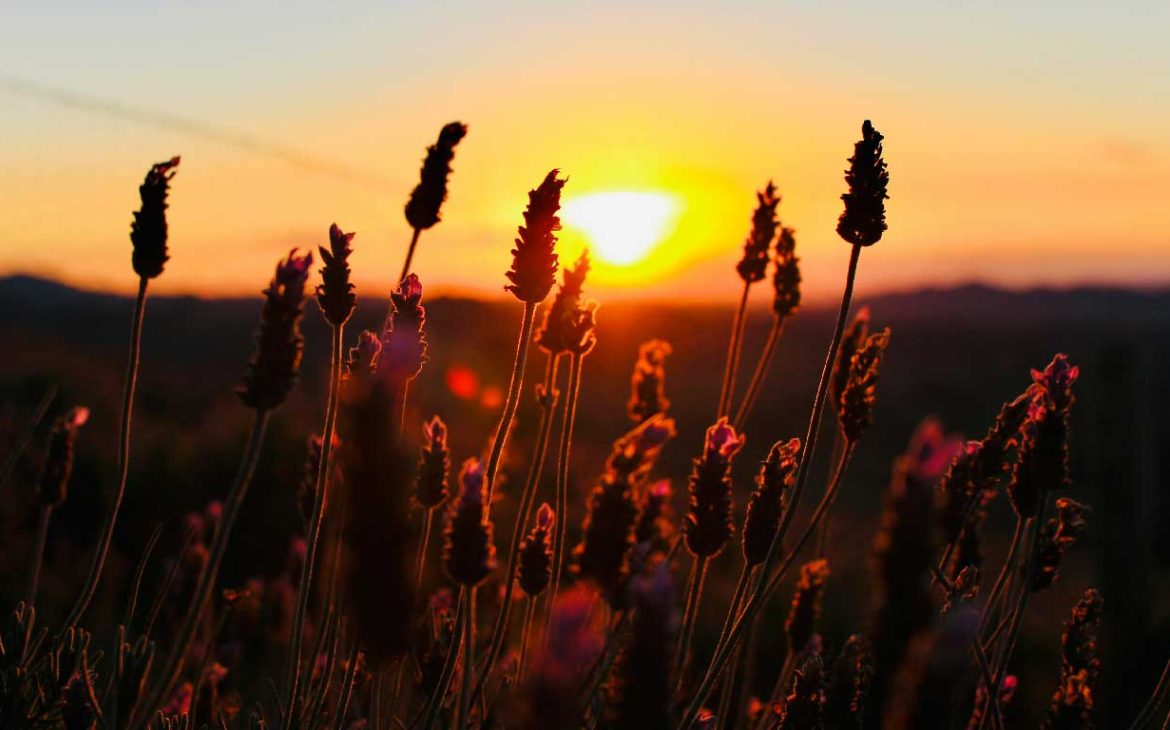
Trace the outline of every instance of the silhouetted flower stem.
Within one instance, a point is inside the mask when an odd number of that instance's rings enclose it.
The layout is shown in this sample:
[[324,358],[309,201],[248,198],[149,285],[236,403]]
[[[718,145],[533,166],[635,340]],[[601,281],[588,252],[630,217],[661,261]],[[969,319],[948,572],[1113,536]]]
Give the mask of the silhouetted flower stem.
[[554,544],[552,589],[547,602],[548,609],[545,619],[545,636],[551,619],[552,609],[558,595],[566,554],[565,548],[568,518],[567,505],[568,476],[570,465],[571,446],[576,416],[584,356],[573,352],[570,356],[570,373],[567,388],[567,396],[560,442],[558,450],[554,510],[557,520]]
[[733,323],[723,377],[719,404],[717,409],[716,418],[723,417],[729,415],[739,363],[742,348],[748,298],[751,282],[745,282],[741,297]]
[[355,640],[348,655],[347,666],[335,715],[333,726],[334,730],[342,730],[346,725],[349,706],[358,674],[358,666],[361,662],[361,653]]
[[853,457],[856,447],[856,443],[847,445],[841,459],[840,467],[835,473],[834,477],[830,482],[805,531],[787,554],[784,561],[775,572],[765,591],[765,599],[778,587],[788,568],[815,528],[826,519],[839,492],[845,471]]
[[617,613],[608,632],[605,644],[591,675],[589,682],[581,695],[578,706],[579,715],[584,718],[596,694],[603,684],[617,658],[622,636],[629,621],[630,613],[629,609],[622,609]]
[[534,621],[535,612],[537,600],[537,596],[525,596],[525,610],[520,638],[519,651],[516,673],[516,683],[519,685],[524,680],[524,672],[532,625]]
[[10,450],[0,470],[0,494],[28,445],[36,429],[40,424],[57,394],[57,388],[53,386],[48,389],[22,431],[16,442]]
[[400,281],[406,278],[410,271],[413,257],[422,231],[420,228],[414,228],[401,273],[398,279]]
[[428,549],[431,534],[436,516],[436,509],[432,508],[425,508],[422,515],[423,529],[418,548],[415,564],[415,573],[416,595],[421,595],[420,591],[422,582],[424,564]]
[[[743,662],[746,659],[742,646],[736,650],[728,667],[722,675],[723,687],[721,691],[719,708],[716,714],[730,727],[731,720],[739,715],[740,708],[735,706],[738,701],[738,684],[742,677]],[[721,635],[729,629],[732,622],[737,616],[749,583],[754,566],[745,564],[735,586]]]
[[[726,638],[717,649],[705,676],[694,694],[679,726],[683,730],[693,722],[729,658],[731,649],[742,636],[766,598],[768,582],[781,552],[784,535],[794,515],[813,460],[828,391],[830,375],[844,331],[852,298],[855,279],[862,245],[855,243],[851,248],[851,254],[846,275],[846,282],[836,324],[815,396],[796,483],[792,491],[790,504],[773,539],[754,588],[750,594],[739,617]],[[822,499],[810,527],[820,520],[827,507],[826,499]],[[800,543],[811,533],[807,528]],[[784,564],[792,564],[790,556]],[[799,548],[795,548],[788,555],[793,555]],[[827,490],[825,497],[831,496]]]
[[733,425],[737,431],[742,429],[754,405],[770,366],[776,347],[782,336],[786,318],[777,316],[773,321],[762,352],[743,398],[734,418]]
[[1018,596],[1012,608],[1006,636],[998,656],[993,661],[993,680],[987,693],[987,703],[993,711],[984,713],[980,726],[981,730],[985,727],[990,715],[1000,716],[998,689],[1003,680],[1022,626],[1022,619],[1032,592],[1031,581],[1036,557],[1038,552],[1040,531],[1044,508],[1042,495],[1037,516],[1029,519],[1030,537],[1028,549],[1025,558],[1023,571],[1019,579]]
[[518,404],[518,399],[523,383],[524,373],[533,334],[537,302],[525,302],[517,347],[502,415],[494,437],[486,468],[486,492],[485,505],[490,509],[497,470]]
[[988,636],[984,636],[992,616],[996,613],[996,605],[1008,578],[1016,566],[1019,548],[1023,539],[1027,522],[1018,515],[1006,557],[999,573],[985,602],[978,633],[981,642],[985,644],[992,639]]
[[709,559],[707,555],[695,555],[687,596],[685,603],[679,638],[675,654],[674,664],[676,675],[676,687],[681,688],[685,678],[685,669],[689,658],[690,648],[697,617],[699,600],[703,591]]
[[[838,451],[838,455],[827,490],[831,489],[836,491],[852,458],[856,444],[846,442]],[[815,554],[819,558],[824,558],[827,551],[827,545],[831,513],[833,502],[830,502],[826,509],[825,515],[821,522]]]
[[139,281],[132,322],[128,358],[125,374],[123,397],[120,416],[119,437],[117,457],[117,479],[114,491],[105,516],[94,556],[84,585],[76,601],[62,625],[62,633],[76,625],[81,619],[88,607],[98,586],[111,545],[126,486],[131,442],[131,418],[141,350],[141,334],[147,296],[148,278],[142,275]]
[[[141,706],[143,719],[149,718],[151,713],[169,693],[178,677],[185,657],[199,625],[199,620],[210,597],[233,529],[256,468],[270,415],[268,409],[258,409],[234,482],[225,500],[221,520],[215,532],[207,561],[200,575],[195,592],[190,601],[182,624],[175,636],[171,651],[156,676],[157,681]],[[129,727],[142,727],[137,722]]]
[[[457,614],[447,653],[436,687],[424,707],[423,714],[424,719],[422,726],[425,730],[431,730],[435,725],[441,713],[443,702],[455,670],[463,645],[462,637],[464,625],[464,615],[466,611],[468,587],[461,587],[457,599]],[[411,723],[410,727],[415,727],[417,723]]]
[[521,550],[521,543],[533,515],[537,491],[542,474],[556,408],[555,386],[560,357],[556,355],[549,355],[543,384],[538,387],[537,396],[541,411],[533,456],[517,509],[507,565],[503,579],[504,591],[488,651],[478,674],[473,698],[478,696],[505,642],[511,610],[512,598],[517,579],[517,563]]
[[326,503],[331,454],[339,405],[344,355],[343,344],[344,324],[332,326],[331,351],[331,361],[325,423],[322,434],[322,441],[311,515],[306,536],[306,550],[304,564],[301,571],[288,658],[288,665],[285,728],[291,728],[296,717],[301,674],[301,653],[305,621],[312,592],[312,585]]
[[474,647],[476,596],[476,590],[473,586],[467,593],[467,604],[463,614],[464,627],[463,632],[464,653],[463,668],[461,675],[462,685],[453,728],[467,728],[472,712],[472,676],[474,669]]
[[54,505],[45,504],[40,507],[36,535],[34,543],[31,565],[25,602],[29,606],[35,606],[35,603],[48,530]]
[[1155,710],[1160,705],[1167,687],[1170,686],[1170,661],[1168,661],[1163,670],[1148,700],[1143,706],[1130,726],[1131,730],[1137,730],[1148,726]]

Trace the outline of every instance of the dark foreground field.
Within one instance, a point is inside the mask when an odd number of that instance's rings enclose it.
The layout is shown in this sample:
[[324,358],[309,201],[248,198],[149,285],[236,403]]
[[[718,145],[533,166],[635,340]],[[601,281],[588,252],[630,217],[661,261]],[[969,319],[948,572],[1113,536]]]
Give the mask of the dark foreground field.
[[[1021,686],[1012,711],[1034,723],[1054,688],[1062,623],[1085,588],[1096,585],[1104,596],[1102,689],[1097,713],[1101,727],[1123,727],[1149,694],[1170,648],[1170,317],[1170,295],[1104,290],[1014,293],[970,287],[870,298],[874,325],[892,327],[893,337],[880,382],[876,426],[865,436],[835,512],[828,553],[832,571],[825,599],[824,634],[836,646],[871,610],[868,564],[891,464],[923,416],[936,416],[948,430],[979,438],[1004,401],[1028,385],[1028,371],[1064,351],[1081,369],[1072,435],[1073,497],[1092,506],[1088,537],[1070,553],[1056,587],[1038,595],[1028,613],[1015,664]],[[148,307],[128,492],[112,565],[87,624],[115,625],[138,555],[157,524],[165,526],[159,553],[175,552],[184,514],[224,495],[251,418],[232,393],[249,355],[260,301],[153,297]],[[56,410],[77,403],[93,409],[83,434],[69,498],[52,524],[42,590],[45,607],[66,605],[87,567],[104,493],[111,487],[121,378],[132,301],[18,277],[0,281],[0,453],[5,451],[49,385],[61,388]],[[713,416],[731,310],[727,308],[602,304],[597,348],[586,364],[571,476],[570,544],[582,517],[584,492],[598,474],[613,439],[627,430],[628,377],[640,342],[653,337],[671,341],[675,351],[667,362],[667,390],[680,434],[667,448],[656,472],[674,478],[676,515],[683,510],[684,480]],[[441,299],[426,302],[431,359],[411,390],[408,422],[420,436],[422,419],[438,412],[451,425],[452,461],[480,454],[496,422],[518,315],[515,304]],[[307,435],[321,426],[328,355],[328,334],[314,306],[306,316],[306,366],[291,402],[279,412],[222,576],[226,586],[281,573],[297,526],[296,486],[301,478]],[[831,325],[830,312],[812,309],[797,315],[785,334],[764,393],[746,428],[747,444],[736,466],[736,509],[741,511],[757,465],[773,442],[801,434]],[[21,595],[36,516],[31,491],[37,464],[35,448],[0,504],[0,606],[11,606]],[[732,545],[714,563],[696,643],[703,657],[714,642],[740,559]],[[523,476],[537,418],[530,385],[502,469],[513,486]],[[993,513],[990,565],[999,565],[1011,522],[1010,510],[1001,499]],[[383,299],[370,297],[360,307],[350,334],[376,323],[386,311]],[[765,646],[781,644],[788,589],[774,604]],[[745,358],[752,361],[769,321],[762,310],[750,318]],[[499,544],[509,535],[514,493],[505,483],[500,510]],[[814,471],[814,498],[825,479],[827,444]],[[162,567],[149,569],[145,585],[157,585]],[[535,382],[542,359],[532,359],[528,383]],[[761,667],[768,684],[780,667]]]

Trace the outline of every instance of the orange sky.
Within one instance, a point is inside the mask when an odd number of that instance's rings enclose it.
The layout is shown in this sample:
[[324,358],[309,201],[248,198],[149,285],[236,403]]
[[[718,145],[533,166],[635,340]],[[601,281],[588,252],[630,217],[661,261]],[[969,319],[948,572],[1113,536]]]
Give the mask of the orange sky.
[[[982,280],[1012,286],[1083,283],[1170,284],[1170,147],[1165,138],[1170,102],[1169,56],[1152,27],[1166,27],[1170,10],[1138,2],[1104,18],[1084,9],[1053,18],[1035,9],[971,10],[939,15],[906,0],[878,19],[856,6],[749,5],[720,13],[696,4],[597,4],[592,10],[548,8],[514,0],[493,14],[461,2],[413,12],[363,4],[335,13],[226,3],[148,13],[75,11],[54,16],[35,8],[3,9],[0,21],[0,145],[0,273],[34,273],[89,287],[128,291],[134,286],[127,234],[138,183],[151,162],[183,154],[171,199],[171,262],[155,290],[207,294],[256,292],[287,249],[323,244],[331,221],[356,232],[354,266],[360,292],[381,297],[396,274],[410,234],[401,213],[424,149],[444,122],[459,118],[471,127],[458,151],[443,223],[423,236],[415,269],[431,291],[501,293],[513,234],[529,190],[554,165],[570,177],[565,198],[613,190],[662,191],[677,197],[681,211],[672,231],[641,264],[599,269],[589,290],[598,298],[658,296],[727,300],[739,286],[732,268],[749,223],[754,191],[772,177],[782,193],[781,219],[795,228],[810,299],[834,294],[848,251],[833,233],[846,158],[867,116],[884,133],[891,174],[888,237],[864,257],[860,283],[871,290]],[[139,123],[13,93],[4,78],[35,81],[161,114],[203,122],[357,171],[349,180],[152,120]],[[565,230],[566,257],[583,245],[582,231]]]

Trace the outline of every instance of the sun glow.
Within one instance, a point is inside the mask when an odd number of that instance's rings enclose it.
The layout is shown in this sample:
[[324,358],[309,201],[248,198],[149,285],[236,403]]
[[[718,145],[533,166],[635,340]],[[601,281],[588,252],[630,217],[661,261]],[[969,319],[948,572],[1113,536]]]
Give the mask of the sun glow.
[[613,191],[590,194],[567,201],[562,208],[562,217],[566,225],[580,229],[589,241],[592,252],[601,260],[615,266],[629,266],[646,258],[657,244],[671,234],[682,207],[677,196],[661,192]]

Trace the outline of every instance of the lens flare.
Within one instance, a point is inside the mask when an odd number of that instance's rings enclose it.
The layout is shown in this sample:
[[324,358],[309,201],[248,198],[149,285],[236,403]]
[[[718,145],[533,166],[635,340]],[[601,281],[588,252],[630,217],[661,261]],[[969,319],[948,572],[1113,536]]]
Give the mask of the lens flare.
[[590,194],[567,201],[562,208],[562,218],[566,225],[580,229],[590,241],[592,253],[603,261],[616,266],[626,266],[637,263],[647,257],[657,245],[671,233],[682,207],[677,196],[660,192],[626,191],[613,191]]

